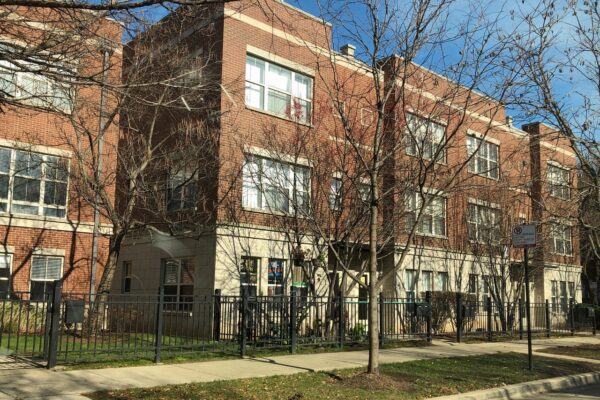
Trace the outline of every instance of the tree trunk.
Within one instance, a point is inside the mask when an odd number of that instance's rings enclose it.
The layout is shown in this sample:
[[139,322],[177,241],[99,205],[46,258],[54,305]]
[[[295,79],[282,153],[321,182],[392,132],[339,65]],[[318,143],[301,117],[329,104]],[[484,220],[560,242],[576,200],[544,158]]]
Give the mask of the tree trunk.
[[[369,245],[370,249],[369,260],[369,311],[368,316],[369,330],[369,357],[368,372],[371,374],[379,374],[379,334],[378,311],[378,296],[377,285],[378,281],[377,270],[377,205],[372,202],[371,207],[369,231]],[[377,190],[375,189],[372,184],[372,190]]]

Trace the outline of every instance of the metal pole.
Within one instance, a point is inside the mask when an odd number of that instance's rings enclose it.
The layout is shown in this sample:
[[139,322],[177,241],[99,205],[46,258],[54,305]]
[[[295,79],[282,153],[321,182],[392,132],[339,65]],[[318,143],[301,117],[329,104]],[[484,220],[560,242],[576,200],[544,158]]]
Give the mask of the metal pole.
[[492,322],[493,324],[492,317],[492,300],[490,296],[488,296],[486,300],[487,318],[487,331],[488,341],[492,341],[493,331]]
[[[102,166],[103,139],[105,128],[104,112],[106,100],[106,93],[105,84],[108,73],[108,65],[110,54],[109,50],[103,49],[102,74],[102,84],[100,96],[99,113],[99,117],[97,155],[97,162],[96,171],[94,171],[95,183],[98,186],[100,181]],[[96,292],[96,279],[98,255],[98,240],[100,224],[100,214],[98,208],[98,187],[96,187],[96,192],[94,198],[94,216],[92,242],[92,251],[90,275],[90,301],[94,301],[93,296]]]
[[456,338],[458,343],[460,343],[462,338],[463,313],[463,308],[462,295],[459,291],[456,294]]
[[295,355],[297,346],[297,299],[298,295],[296,287],[292,286],[290,294],[290,325],[289,323],[290,329],[290,353]]
[[158,300],[157,309],[155,332],[155,352],[154,363],[161,363],[162,342],[162,338],[164,318],[165,294],[164,285],[160,283],[159,290],[159,296]]
[[384,317],[385,319],[384,306],[384,295],[382,291],[379,296],[379,347],[383,349],[384,341],[384,330],[385,325]]
[[430,291],[426,291],[427,316],[426,318],[427,338],[427,342],[430,343],[432,342],[432,292]]
[[532,364],[532,344],[531,323],[530,300],[529,276],[528,255],[528,249],[526,246],[524,249],[524,256],[525,278],[525,283],[526,305],[527,334],[528,348],[528,369],[532,370],[533,365]]

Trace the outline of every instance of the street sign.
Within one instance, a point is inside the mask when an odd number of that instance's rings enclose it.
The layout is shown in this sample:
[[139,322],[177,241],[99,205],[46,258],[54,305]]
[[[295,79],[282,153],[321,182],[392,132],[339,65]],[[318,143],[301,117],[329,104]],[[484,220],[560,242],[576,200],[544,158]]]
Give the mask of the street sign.
[[532,224],[524,224],[513,227],[512,234],[512,246],[518,248],[522,248],[535,247],[536,243],[536,226]]

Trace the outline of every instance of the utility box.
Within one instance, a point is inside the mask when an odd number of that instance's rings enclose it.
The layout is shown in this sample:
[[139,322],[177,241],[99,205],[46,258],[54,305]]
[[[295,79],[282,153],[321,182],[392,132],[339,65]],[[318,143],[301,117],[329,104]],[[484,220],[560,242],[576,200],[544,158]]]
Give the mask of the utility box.
[[65,324],[72,324],[83,323],[84,319],[84,300],[66,300],[65,303]]

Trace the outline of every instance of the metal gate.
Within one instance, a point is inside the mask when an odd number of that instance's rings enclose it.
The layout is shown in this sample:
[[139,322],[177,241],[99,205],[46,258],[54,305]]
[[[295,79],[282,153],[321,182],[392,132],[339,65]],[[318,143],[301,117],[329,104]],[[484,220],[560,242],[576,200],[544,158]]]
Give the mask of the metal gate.
[[43,295],[37,296],[29,292],[0,293],[0,369],[6,369],[36,367],[42,366],[47,348],[47,328],[49,298]]

